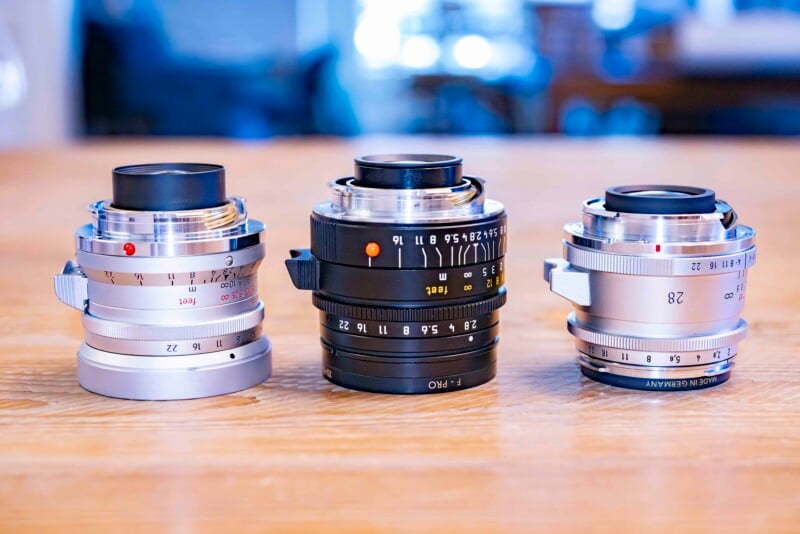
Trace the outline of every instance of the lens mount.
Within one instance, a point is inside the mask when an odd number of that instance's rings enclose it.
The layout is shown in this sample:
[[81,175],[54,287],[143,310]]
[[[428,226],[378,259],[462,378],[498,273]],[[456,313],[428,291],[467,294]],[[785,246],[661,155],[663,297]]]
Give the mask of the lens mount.
[[707,213],[683,214],[666,214],[632,213],[609,211],[601,198],[592,198],[583,203],[583,223],[572,223],[565,227],[565,237],[571,241],[570,235],[575,235],[581,246],[622,253],[645,254],[653,252],[652,244],[659,244],[672,247],[671,252],[677,254],[696,254],[724,252],[732,246],[736,247],[753,233],[746,227],[738,227],[738,220],[732,208],[724,201],[716,201],[714,211]]
[[500,212],[504,209],[500,203],[485,198],[482,180],[467,176],[452,186],[428,188],[398,189],[367,187],[360,185],[351,177],[340,178],[329,183],[332,194],[332,201],[320,203],[314,208],[314,212],[324,216],[341,220],[360,221],[379,223],[406,223],[411,224],[422,223],[467,221],[489,216]]
[[[89,209],[94,223],[82,226],[76,231],[79,250],[92,253],[127,258],[131,256],[140,257],[194,256],[222,252],[230,252],[258,245],[264,241],[264,224],[248,218],[245,200],[240,197],[232,196],[222,205],[209,208],[181,211],[135,211],[119,209],[106,200],[90,204]],[[135,254],[129,254],[132,244]]]

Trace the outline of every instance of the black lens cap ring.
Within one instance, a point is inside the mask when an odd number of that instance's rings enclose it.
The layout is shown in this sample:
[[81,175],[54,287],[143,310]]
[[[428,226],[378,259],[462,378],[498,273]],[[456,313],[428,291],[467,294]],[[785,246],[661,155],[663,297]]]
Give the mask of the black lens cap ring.
[[363,156],[355,158],[355,166],[354,183],[359,186],[389,189],[410,189],[452,187],[462,182],[462,159],[451,155],[431,154],[381,154]]
[[689,186],[671,185],[625,185],[608,188],[605,195],[605,208],[610,211],[627,213],[650,214],[657,215],[711,213],[716,210],[715,192],[710,189]]
[[156,163],[152,164],[132,165],[118,167],[113,170],[113,197],[112,204],[115,208],[140,211],[176,211],[208,208],[222,205],[226,202],[225,181],[225,169],[222,165],[199,163]]

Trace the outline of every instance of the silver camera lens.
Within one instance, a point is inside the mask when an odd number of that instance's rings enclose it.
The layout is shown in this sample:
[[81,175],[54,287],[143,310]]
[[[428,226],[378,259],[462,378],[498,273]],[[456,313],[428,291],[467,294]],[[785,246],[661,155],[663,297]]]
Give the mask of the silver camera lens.
[[265,254],[263,223],[248,218],[243,197],[225,197],[224,167],[206,164],[169,163],[118,167],[113,174],[113,201],[100,201],[88,206],[94,221],[76,230],[76,264],[69,260],[60,275],[55,275],[55,289],[59,300],[82,311],[85,340],[78,352],[78,380],[85,389],[107,396],[130,399],[155,400],[195,398],[228,393],[256,385],[269,377],[271,370],[271,347],[261,328],[265,308],[258,297],[256,271]]
[[744,304],[748,268],[755,263],[754,229],[738,224],[735,211],[726,203],[716,199],[712,190],[683,186],[647,185],[611,187],[603,198],[588,199],[583,206],[583,220],[564,226],[563,259],[546,259],[543,274],[552,291],[571,301],[576,309],[568,316],[568,329],[574,337],[582,374],[606,384],[644,390],[692,390],[720,384],[729,379],[739,343],[746,335],[747,325],[740,317]]

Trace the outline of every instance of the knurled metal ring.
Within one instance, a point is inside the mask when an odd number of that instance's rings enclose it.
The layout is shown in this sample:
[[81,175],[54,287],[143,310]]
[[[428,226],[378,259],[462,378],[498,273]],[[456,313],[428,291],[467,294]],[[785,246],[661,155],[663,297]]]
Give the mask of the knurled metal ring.
[[745,338],[747,333],[747,323],[741,319],[734,329],[719,333],[705,336],[677,338],[647,338],[617,335],[597,331],[586,327],[577,322],[573,312],[568,316],[568,331],[577,338],[592,344],[634,351],[651,352],[690,352],[707,350],[734,345]]
[[160,340],[165,341],[187,339],[198,339],[221,336],[250,329],[260,324],[263,320],[265,315],[263,302],[259,301],[257,307],[250,311],[231,317],[218,320],[179,325],[143,325],[103,319],[86,313],[83,314],[83,325],[86,330],[100,336],[117,338],[135,341],[140,340]]
[[461,319],[490,313],[502,307],[506,301],[506,290],[502,288],[497,294],[487,299],[472,303],[419,308],[402,308],[367,306],[340,303],[321,296],[317,292],[313,292],[312,301],[314,306],[324,312],[339,316],[360,320],[396,322],[410,322],[443,321]]

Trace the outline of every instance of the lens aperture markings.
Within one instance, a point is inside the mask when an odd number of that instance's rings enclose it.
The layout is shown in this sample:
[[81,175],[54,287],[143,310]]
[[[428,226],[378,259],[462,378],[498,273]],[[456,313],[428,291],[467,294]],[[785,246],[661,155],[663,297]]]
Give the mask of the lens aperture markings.
[[594,344],[580,340],[576,340],[575,345],[579,352],[591,358],[627,365],[665,367],[688,367],[698,365],[715,364],[730,360],[737,356],[737,345],[730,345],[707,350],[686,352],[669,352],[635,351]]
[[405,269],[446,268],[480,263],[502,258],[506,251],[507,217],[503,214],[484,221],[454,225],[393,225],[344,222],[331,220],[314,213],[312,217],[312,253],[318,260],[345,265],[378,268]]
[[390,338],[421,338],[442,337],[460,334],[467,334],[482,330],[499,323],[499,311],[494,311],[492,313],[459,319],[441,321],[407,322],[374,321],[362,320],[321,312],[322,324],[329,329],[352,334],[365,335],[375,335]]

